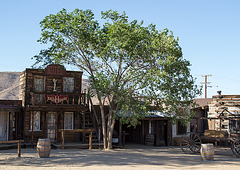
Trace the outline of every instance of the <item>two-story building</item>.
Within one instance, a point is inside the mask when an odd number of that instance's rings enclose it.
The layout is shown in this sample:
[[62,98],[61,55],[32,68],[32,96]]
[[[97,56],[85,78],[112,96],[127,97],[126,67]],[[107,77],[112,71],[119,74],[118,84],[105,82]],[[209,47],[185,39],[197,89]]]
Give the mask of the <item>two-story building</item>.
[[[59,142],[61,139],[61,132],[59,132],[59,129],[77,129],[84,128],[83,118],[85,114],[88,109],[86,99],[86,94],[82,88],[82,72],[76,71],[67,71],[63,66],[54,64],[48,66],[44,69],[27,69],[21,73],[20,78],[20,91],[19,96],[22,101],[24,109],[24,138],[25,142],[36,142],[40,138],[49,138],[53,142]],[[65,135],[65,141],[77,141],[81,140],[79,133],[73,133]]]

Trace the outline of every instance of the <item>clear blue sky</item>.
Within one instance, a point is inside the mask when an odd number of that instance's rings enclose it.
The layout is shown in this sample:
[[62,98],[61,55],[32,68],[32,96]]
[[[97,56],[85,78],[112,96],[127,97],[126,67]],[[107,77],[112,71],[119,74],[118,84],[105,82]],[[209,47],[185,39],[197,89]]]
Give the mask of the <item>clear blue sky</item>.
[[46,46],[36,43],[40,36],[41,30],[39,23],[46,16],[50,14],[55,14],[63,8],[67,9],[70,12],[76,8],[83,9],[91,9],[95,14],[95,19],[100,19],[100,12],[110,9],[126,12],[130,20],[134,19],[143,20],[146,25],[152,23],[156,25],[158,29],[168,28],[173,31],[174,35],[180,39],[179,43],[183,51],[184,58],[190,61],[192,65],[191,68],[192,75],[197,78],[196,82],[198,85],[205,80],[201,75],[213,75],[207,79],[212,83],[208,89],[208,97],[215,95],[217,90],[222,90],[222,94],[236,94],[240,95],[240,49],[239,45],[240,35],[240,0],[120,0],[116,1],[112,0],[23,0],[6,0],[0,2],[0,55],[1,59],[0,66],[0,71],[22,71],[30,67],[35,62],[30,59]]

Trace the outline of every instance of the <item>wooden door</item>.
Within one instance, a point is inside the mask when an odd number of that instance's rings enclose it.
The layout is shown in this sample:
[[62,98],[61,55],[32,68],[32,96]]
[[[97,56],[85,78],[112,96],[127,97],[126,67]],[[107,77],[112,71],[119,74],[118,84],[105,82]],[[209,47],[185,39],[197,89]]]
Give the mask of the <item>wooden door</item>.
[[157,122],[156,120],[156,127],[155,125],[156,129],[156,146],[166,146],[167,144],[167,121],[162,120],[158,120]]
[[7,113],[5,112],[0,112],[0,141],[7,141]]
[[50,142],[54,142],[55,141],[55,137],[56,121],[56,112],[48,112],[47,115],[47,137],[52,141]]

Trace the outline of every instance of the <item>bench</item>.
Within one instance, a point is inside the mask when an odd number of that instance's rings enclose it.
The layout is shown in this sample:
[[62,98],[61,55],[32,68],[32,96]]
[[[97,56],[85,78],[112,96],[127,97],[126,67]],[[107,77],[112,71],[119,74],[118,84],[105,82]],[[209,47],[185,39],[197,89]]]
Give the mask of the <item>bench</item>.
[[0,144],[5,144],[14,143],[18,143],[18,157],[21,157],[21,143],[25,141],[23,140],[12,140],[10,141],[0,141]]

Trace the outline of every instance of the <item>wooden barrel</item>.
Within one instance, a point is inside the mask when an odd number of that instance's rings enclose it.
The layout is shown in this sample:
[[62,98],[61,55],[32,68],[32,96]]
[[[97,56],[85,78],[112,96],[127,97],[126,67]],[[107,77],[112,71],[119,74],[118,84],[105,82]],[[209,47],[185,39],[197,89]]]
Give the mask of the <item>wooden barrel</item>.
[[38,157],[43,158],[45,158],[49,157],[51,148],[51,144],[50,139],[38,139],[37,147],[37,151]]
[[203,160],[214,160],[214,147],[212,143],[207,143],[209,144],[201,144],[201,151],[200,149],[201,155]]
[[153,134],[146,134],[145,139],[145,145],[152,146],[154,145],[154,141],[155,139]]

